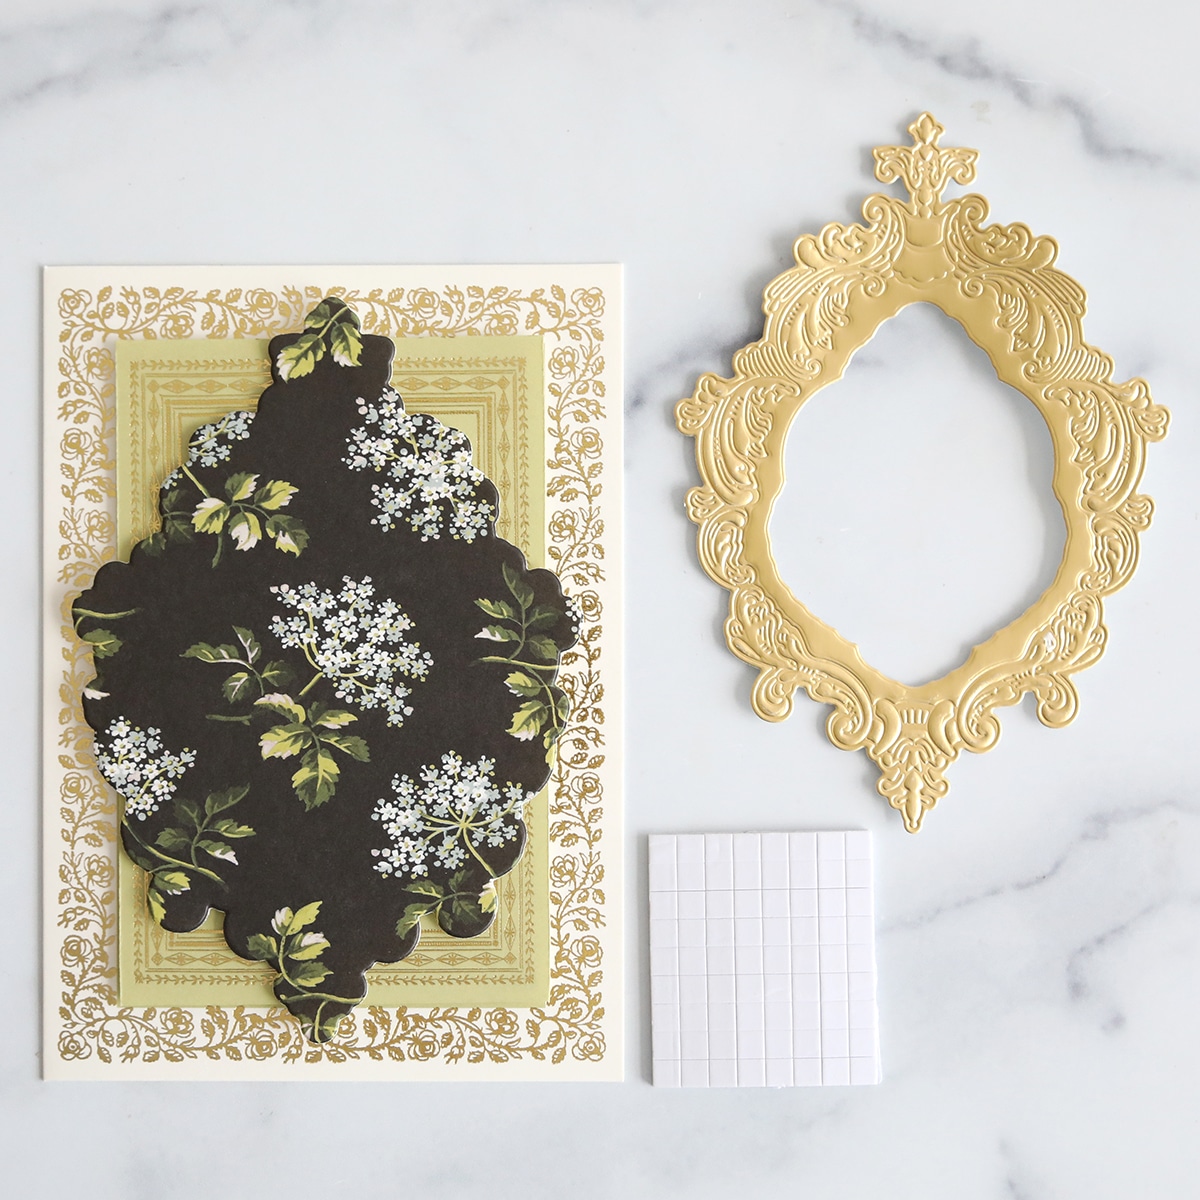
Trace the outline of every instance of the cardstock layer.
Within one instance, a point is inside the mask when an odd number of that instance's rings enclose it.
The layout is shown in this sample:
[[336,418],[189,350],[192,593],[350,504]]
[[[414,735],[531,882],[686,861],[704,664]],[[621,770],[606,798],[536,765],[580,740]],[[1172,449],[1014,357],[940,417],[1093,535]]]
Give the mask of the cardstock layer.
[[[619,271],[611,268],[259,268],[53,269],[46,278],[47,713],[46,1073],[51,1076],[114,1078],[368,1078],[619,1078],[621,1073],[619,863],[620,595]],[[353,1013],[351,1026],[325,1045],[308,1043],[284,1008],[238,1003],[146,1005],[119,996],[115,798],[97,776],[77,697],[93,673],[92,645],[76,637],[69,616],[74,599],[117,548],[116,446],[129,450],[116,424],[115,349],[121,342],[260,341],[296,328],[325,294],[343,297],[361,316],[365,334],[443,343],[516,336],[541,338],[544,381],[545,557],[582,613],[580,642],[563,661],[562,686],[571,694],[572,716],[547,793],[549,992],[545,1003],[529,1008],[501,1001],[422,1006],[370,1003]],[[532,481],[531,468],[513,457],[512,434],[496,439],[515,476]],[[447,371],[425,378],[451,380],[449,399],[460,401],[472,382]],[[487,390],[482,369],[474,391]]]

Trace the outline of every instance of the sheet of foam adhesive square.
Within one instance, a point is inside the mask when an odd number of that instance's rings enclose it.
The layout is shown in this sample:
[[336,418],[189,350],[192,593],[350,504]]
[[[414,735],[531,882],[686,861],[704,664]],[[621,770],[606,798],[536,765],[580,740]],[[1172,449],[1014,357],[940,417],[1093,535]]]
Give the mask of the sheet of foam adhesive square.
[[869,1084],[879,1082],[871,845],[869,832],[651,835],[649,846],[651,961],[654,1084],[660,1086],[803,1086]]

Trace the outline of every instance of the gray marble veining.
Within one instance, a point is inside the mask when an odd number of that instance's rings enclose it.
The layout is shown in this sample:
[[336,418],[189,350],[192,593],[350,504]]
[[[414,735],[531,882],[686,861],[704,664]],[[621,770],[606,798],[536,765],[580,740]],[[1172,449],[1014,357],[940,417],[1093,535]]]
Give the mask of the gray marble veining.
[[[9,681],[36,679],[37,266],[48,262],[415,262],[624,261],[627,287],[628,723],[627,835],[631,1024],[627,1083],[619,1086],[43,1086],[37,1077],[36,707],[14,685],[1,697],[10,761],[0,904],[8,915],[6,1015],[0,1053],[0,1150],[18,1195],[201,1198],[276,1195],[283,1179],[353,1195],[719,1197],[732,1193],[893,1199],[1182,1200],[1194,1194],[1200,1105],[1200,813],[1195,806],[1197,533],[1194,341],[1199,250],[1183,225],[1200,167],[1196,11],[1169,0],[1083,6],[1052,0],[970,7],[939,0],[733,0],[403,4],[65,0],[0,6],[0,219],[7,465],[0,478],[9,562],[1,587]],[[1112,641],[1101,663],[1080,676],[1081,713],[1066,731],[1045,731],[1025,709],[1007,711],[1002,744],[953,768],[952,792],[913,839],[874,794],[872,771],[824,741],[824,710],[802,698],[789,722],[768,726],[749,712],[750,673],[722,645],[725,595],[700,572],[682,502],[694,469],[670,416],[675,401],[758,330],[757,295],[799,233],[855,217],[875,143],[905,140],[904,126],[925,107],[947,126],[947,142],[981,149],[978,185],[998,214],[1059,237],[1091,299],[1088,335],[1115,356],[1121,378],[1143,369],[1175,418],[1167,443],[1151,451],[1145,486],[1158,505],[1137,578],[1109,607]],[[870,827],[876,844],[882,1085],[846,1093],[749,1092],[667,1095],[650,1087],[642,865],[648,831]],[[881,505],[865,534],[878,563],[878,617],[885,636],[887,580],[912,569],[915,554]],[[949,508],[941,540],[921,550],[947,573],[990,499],[973,493]],[[821,468],[829,499],[873,476],[871,457]]]

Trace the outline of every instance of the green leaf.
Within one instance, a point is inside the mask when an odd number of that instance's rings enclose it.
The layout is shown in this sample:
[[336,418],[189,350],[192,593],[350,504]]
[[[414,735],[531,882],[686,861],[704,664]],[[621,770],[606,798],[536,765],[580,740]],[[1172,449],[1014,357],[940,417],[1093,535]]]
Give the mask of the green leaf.
[[545,725],[549,716],[549,711],[544,703],[531,701],[520,706],[512,719],[508,733],[521,740],[531,740]]
[[208,643],[198,642],[189,647],[181,656],[185,658],[195,658],[205,662],[211,663],[223,660],[218,657],[217,650]]
[[210,816],[229,809],[245,798],[249,791],[249,785],[236,786],[222,791],[209,794],[205,801],[205,813]]
[[206,497],[198,503],[192,515],[192,524],[197,532],[206,533],[220,533],[233,510],[225,503],[216,497]]
[[492,624],[487,626],[475,637],[498,642],[517,642],[521,639],[519,633],[505,626]]
[[562,614],[557,610],[549,606],[539,605],[533,609],[532,613],[528,615],[526,625],[527,630],[543,629],[551,627],[558,622]]
[[240,824],[230,819],[225,818],[214,822],[210,827],[211,831],[227,839],[237,839],[255,836],[257,832],[251,827]]
[[505,682],[510,691],[514,694],[528,697],[537,696],[542,692],[543,686],[540,682],[525,672],[515,671],[507,676]]
[[412,893],[440,898],[444,898],[445,893],[442,887],[435,882],[426,880],[419,880],[406,885],[404,891]]
[[555,710],[560,721],[564,722],[570,717],[571,706],[569,697],[558,689],[554,689],[556,693],[555,702]]
[[95,658],[106,658],[115,655],[123,643],[121,639],[107,629],[97,628],[83,634],[82,640],[91,644]]
[[203,662],[209,663],[238,662],[237,650],[232,646],[224,644],[214,647],[207,643],[201,642],[192,645],[180,657],[195,658]]
[[340,750],[359,762],[370,762],[369,746],[362,737],[340,734],[331,734],[320,738],[323,743],[336,749]]
[[451,902],[451,910],[454,917],[460,920],[479,921],[481,913],[481,906],[475,897],[460,895],[456,895]]
[[488,884],[480,894],[478,900],[478,906],[481,912],[487,913],[495,910],[497,903],[497,894],[493,886]]
[[180,870],[160,870],[154,874],[154,884],[160,892],[170,895],[180,894],[190,890],[190,880],[187,874]]
[[332,709],[319,702],[315,702],[310,708],[309,721],[313,726],[323,728],[339,728],[354,722],[358,719],[355,715],[343,710]]
[[270,480],[254,495],[253,502],[255,506],[270,511],[274,511],[287,506],[293,496],[297,493],[298,489],[288,482],[279,480]]
[[198,847],[213,857],[237,865],[238,861],[235,853],[231,847],[222,841],[205,838],[198,841]]
[[298,967],[289,970],[289,976],[295,984],[302,988],[312,988],[332,974],[332,970],[319,962],[302,962]]
[[245,661],[253,665],[261,655],[261,646],[252,631],[243,627],[233,626],[238,641],[245,651]]
[[138,866],[151,875],[161,864],[156,864],[154,860],[148,855],[144,853],[135,845],[131,847],[128,843],[125,843],[126,850],[129,855]]
[[528,649],[539,658],[549,661],[557,660],[559,653],[559,648],[552,639],[543,635],[538,635],[529,638],[526,644]]
[[297,722],[302,722],[306,720],[305,708],[288,695],[280,693],[270,693],[255,701],[255,706],[267,709],[288,717]]
[[[337,1035],[345,1020],[346,1012],[328,1012],[315,1022],[309,1022],[316,1030],[315,1042],[327,1042],[333,1039]],[[305,1019],[301,1017],[302,1027]]]
[[333,321],[348,321],[358,328],[358,319],[355,313],[342,301],[335,297],[327,297],[305,318],[305,330],[322,330]]
[[517,601],[523,611],[527,609],[533,603],[534,595],[532,588],[521,579],[520,575],[505,562],[502,566],[502,573],[507,587]]
[[247,551],[254,547],[261,540],[262,532],[262,525],[258,517],[253,512],[241,511],[229,522],[228,532],[233,539],[238,550]]
[[289,724],[274,727],[265,731],[260,740],[260,748],[263,759],[268,759],[272,757],[289,758],[311,746],[314,736],[306,724]]
[[363,347],[362,338],[357,328],[349,322],[339,319],[330,330],[330,348],[333,359],[340,366],[359,366]]
[[183,830],[171,827],[162,829],[155,839],[154,844],[168,851],[189,850],[191,845],[191,840]]
[[291,668],[286,662],[277,660],[266,664],[261,673],[261,678],[264,685],[276,688],[283,687],[294,680],[294,673]]
[[225,697],[229,703],[234,704],[249,698],[252,688],[253,678],[248,672],[242,671],[229,676],[224,682],[222,689]]
[[165,906],[161,895],[155,887],[151,886],[148,890],[147,895],[148,907],[153,920],[160,925],[165,916]]
[[273,538],[277,549],[283,552],[299,555],[308,545],[309,535],[303,522],[297,518],[281,514],[275,514],[268,518],[266,525],[267,536]]
[[320,302],[316,308],[311,311],[305,319],[305,330],[322,330],[328,325],[336,311],[336,307],[331,298],[326,298]]
[[306,333],[301,335],[292,343],[282,348],[276,357],[275,365],[281,379],[285,381],[311,374],[317,362],[324,357],[325,349],[321,336],[315,333]]
[[163,546],[167,543],[176,544],[192,541],[192,527],[189,513],[185,510],[177,513],[164,514],[161,531],[157,535]]
[[300,768],[292,775],[292,783],[297,795],[308,811],[325,803],[335,794],[337,782],[340,776],[340,768],[333,756],[323,748],[314,753],[311,749],[305,753]]
[[278,947],[276,939],[257,933],[251,935],[248,940],[247,952],[252,959],[264,961],[276,961],[278,952]]
[[288,949],[287,956],[290,960],[299,961],[310,961],[319,957],[331,945],[321,934],[314,934],[312,942],[301,946],[297,949]]
[[257,486],[258,474],[246,472],[238,472],[230,476],[225,483],[225,492],[228,500],[232,503],[248,500]]
[[505,601],[496,601],[485,599],[476,599],[475,604],[487,615],[498,619],[511,620],[517,620],[517,615],[514,609]]
[[414,903],[406,906],[400,919],[396,924],[395,931],[399,937],[405,937],[412,929],[418,925],[425,913],[433,911],[438,905],[428,905],[420,903]]
[[319,914],[322,904],[322,900],[317,900],[303,906],[295,912],[288,926],[288,933],[293,934],[308,927],[315,922]]
[[180,799],[175,802],[174,807],[176,814],[183,820],[187,822],[197,829],[201,828],[202,820],[199,808],[192,801],[185,799]]

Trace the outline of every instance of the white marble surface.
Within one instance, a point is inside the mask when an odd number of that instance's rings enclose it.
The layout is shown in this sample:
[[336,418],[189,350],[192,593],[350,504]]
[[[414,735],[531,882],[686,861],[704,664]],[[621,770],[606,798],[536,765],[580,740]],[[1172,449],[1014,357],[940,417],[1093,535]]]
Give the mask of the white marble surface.
[[[12,1194],[140,1198],[315,1194],[551,1197],[785,1195],[901,1200],[1192,1197],[1200,1165],[1200,808],[1193,785],[1200,641],[1194,621],[1198,501],[1195,348],[1200,77],[1194,58],[1200,18],[1179,0],[1013,0],[1001,6],[922,0],[561,3],[81,0],[36,5],[0,3],[0,270],[8,453],[0,477],[9,564],[2,577],[7,782],[0,893],[5,919],[0,1148]],[[38,1082],[36,683],[38,268],[41,263],[320,262],[624,261],[628,290],[628,792],[630,1056],[623,1086],[46,1085]],[[1113,638],[1103,662],[1080,677],[1082,712],[1067,731],[1045,731],[1026,708],[1007,711],[1000,747],[952,768],[952,793],[914,839],[875,796],[869,764],[824,742],[824,710],[804,700],[784,725],[761,723],[746,704],[751,676],[719,640],[723,595],[699,570],[680,499],[693,479],[689,445],[672,428],[672,403],[759,331],[758,296],[800,232],[856,215],[873,144],[895,140],[922,107],[947,124],[947,142],[981,148],[980,186],[1001,218],[1059,237],[1062,265],[1090,290],[1089,338],[1114,356],[1121,375],[1144,374],[1175,416],[1169,441],[1153,450],[1145,486],[1159,504],[1137,579],[1109,605]],[[649,831],[869,827],[876,843],[882,1086],[856,1089],[669,1092],[649,1087],[644,838]],[[838,571],[821,572],[827,604],[882,656],[916,655],[919,672],[1038,586],[1056,531],[1045,493],[1046,447],[1017,404],[928,360],[942,390],[919,391],[920,337],[881,344],[914,382],[894,395],[930,416],[867,439],[861,474],[818,456],[808,493],[832,504],[820,518],[799,505],[794,561],[832,561],[815,538],[848,538]],[[985,428],[1019,471],[990,486],[961,469],[935,530],[914,516],[927,474],[963,454],[987,465]],[[1011,575],[981,595],[955,545],[983,525]],[[877,558],[869,603],[852,573],[860,550]],[[903,581],[908,627],[887,621],[885,596]],[[946,430],[955,391],[981,415]],[[866,361],[846,380],[872,402]],[[914,464],[908,479],[886,462],[890,450]]]

